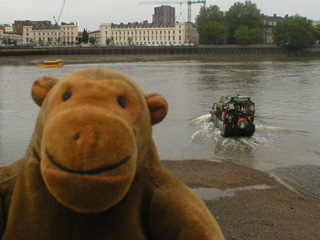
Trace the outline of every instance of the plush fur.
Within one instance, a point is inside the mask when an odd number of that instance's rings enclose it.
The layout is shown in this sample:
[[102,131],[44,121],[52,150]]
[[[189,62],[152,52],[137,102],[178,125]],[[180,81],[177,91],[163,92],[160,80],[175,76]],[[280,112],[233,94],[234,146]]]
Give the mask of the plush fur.
[[159,161],[157,151],[152,138],[152,125],[160,122],[166,117],[168,106],[166,100],[157,93],[144,94],[134,82],[122,74],[110,70],[93,68],[74,72],[62,80],[52,77],[44,77],[37,79],[32,88],[33,99],[41,108],[32,139],[24,157],[20,160],[0,171],[0,235],[2,240],[69,239],[114,239],[137,240],[141,239],[204,240],[209,239],[216,240],[224,239],[220,229],[213,217],[200,199],[181,182],[164,170]]

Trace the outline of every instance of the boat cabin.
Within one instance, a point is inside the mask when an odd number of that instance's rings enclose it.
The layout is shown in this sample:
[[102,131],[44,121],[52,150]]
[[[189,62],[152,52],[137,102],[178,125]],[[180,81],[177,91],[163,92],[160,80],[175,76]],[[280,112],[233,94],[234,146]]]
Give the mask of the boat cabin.
[[236,97],[222,96],[219,102],[214,103],[211,112],[212,120],[218,127],[222,129],[222,136],[226,137],[234,135],[243,136],[252,136],[255,130],[254,122],[255,104],[251,101],[250,97],[237,95]]

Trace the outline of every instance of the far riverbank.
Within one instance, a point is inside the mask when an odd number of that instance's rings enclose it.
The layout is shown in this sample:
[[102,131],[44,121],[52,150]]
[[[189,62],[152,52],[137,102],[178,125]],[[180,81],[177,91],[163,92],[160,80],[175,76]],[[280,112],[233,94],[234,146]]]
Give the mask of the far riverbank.
[[73,55],[100,55],[104,56],[117,55],[195,55],[226,56],[258,56],[262,57],[269,56],[295,56],[299,55],[303,56],[316,55],[320,55],[320,46],[315,46],[309,49],[298,52],[274,45],[252,45],[248,46],[234,45],[217,45],[181,46],[137,46],[133,45],[131,46],[93,46],[85,47],[73,46],[63,47],[65,46],[55,47],[51,46],[45,47],[0,47],[0,56],[32,56]]
[[256,56],[238,55],[236,56],[232,55],[228,56],[218,55],[206,55],[196,54],[174,55],[159,54],[151,55],[147,55],[141,54],[133,55],[124,54],[120,55],[67,55],[59,56],[61,55],[39,56],[0,56],[0,65],[24,65],[35,66],[45,60],[63,59],[65,64],[90,64],[111,63],[132,62],[136,62],[175,61],[185,61],[192,60],[196,61],[213,62],[248,61],[286,61],[309,60],[315,60],[320,59],[320,54],[313,54],[295,57],[289,57],[285,55],[273,56]]
[[64,47],[66,46],[55,47],[51,46],[45,47],[4,47],[0,48],[0,56],[18,56],[61,55],[134,55],[157,55],[161,54],[172,55],[189,55],[187,54],[214,55],[222,56],[229,55],[250,55],[269,56],[288,55],[289,51],[287,49],[272,45],[252,45],[248,46],[234,45],[207,45],[191,46],[187,45],[177,46],[172,45],[168,46],[137,46],[133,45],[129,46],[116,46],[111,45],[107,46],[92,46],[86,47],[72,46]]

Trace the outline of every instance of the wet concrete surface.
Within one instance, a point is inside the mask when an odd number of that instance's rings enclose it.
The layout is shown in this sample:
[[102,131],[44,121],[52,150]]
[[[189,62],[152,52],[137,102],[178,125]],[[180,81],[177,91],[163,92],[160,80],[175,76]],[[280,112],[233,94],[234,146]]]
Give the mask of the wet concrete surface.
[[163,166],[170,172],[194,190],[203,200],[218,222],[227,240],[261,240],[316,240],[320,239],[320,201],[309,195],[301,192],[293,187],[289,188],[267,173],[256,170],[226,161],[186,160],[184,161],[178,160],[176,161],[162,161]]
[[297,166],[289,167],[283,167],[275,169],[270,172],[273,174],[277,176],[289,185],[314,197],[320,199],[320,166],[312,165],[295,165]]

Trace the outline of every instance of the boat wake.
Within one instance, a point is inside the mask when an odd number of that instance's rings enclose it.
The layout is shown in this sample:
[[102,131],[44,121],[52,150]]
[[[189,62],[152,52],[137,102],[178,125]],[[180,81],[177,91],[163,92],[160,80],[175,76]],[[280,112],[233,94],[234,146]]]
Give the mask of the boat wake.
[[192,136],[191,138],[192,142],[200,142],[204,140],[214,140],[219,137],[221,132],[220,129],[216,128],[214,124],[211,120],[211,115],[209,114],[205,114],[207,115],[203,115],[190,121],[189,125],[198,127],[201,130],[196,131]]
[[300,131],[286,129],[279,127],[268,126],[260,124],[256,124],[256,131],[254,135],[250,138],[246,137],[238,137],[224,138],[220,135],[221,133],[220,129],[216,127],[211,120],[211,114],[207,114],[196,118],[190,121],[189,125],[197,127],[198,130],[192,134],[191,138],[192,142],[196,143],[200,143],[204,141],[210,141],[219,142],[219,145],[223,146],[236,143],[241,144],[249,145],[253,147],[262,143],[266,143],[272,140],[277,134],[282,133],[290,134],[297,133],[304,134]]

